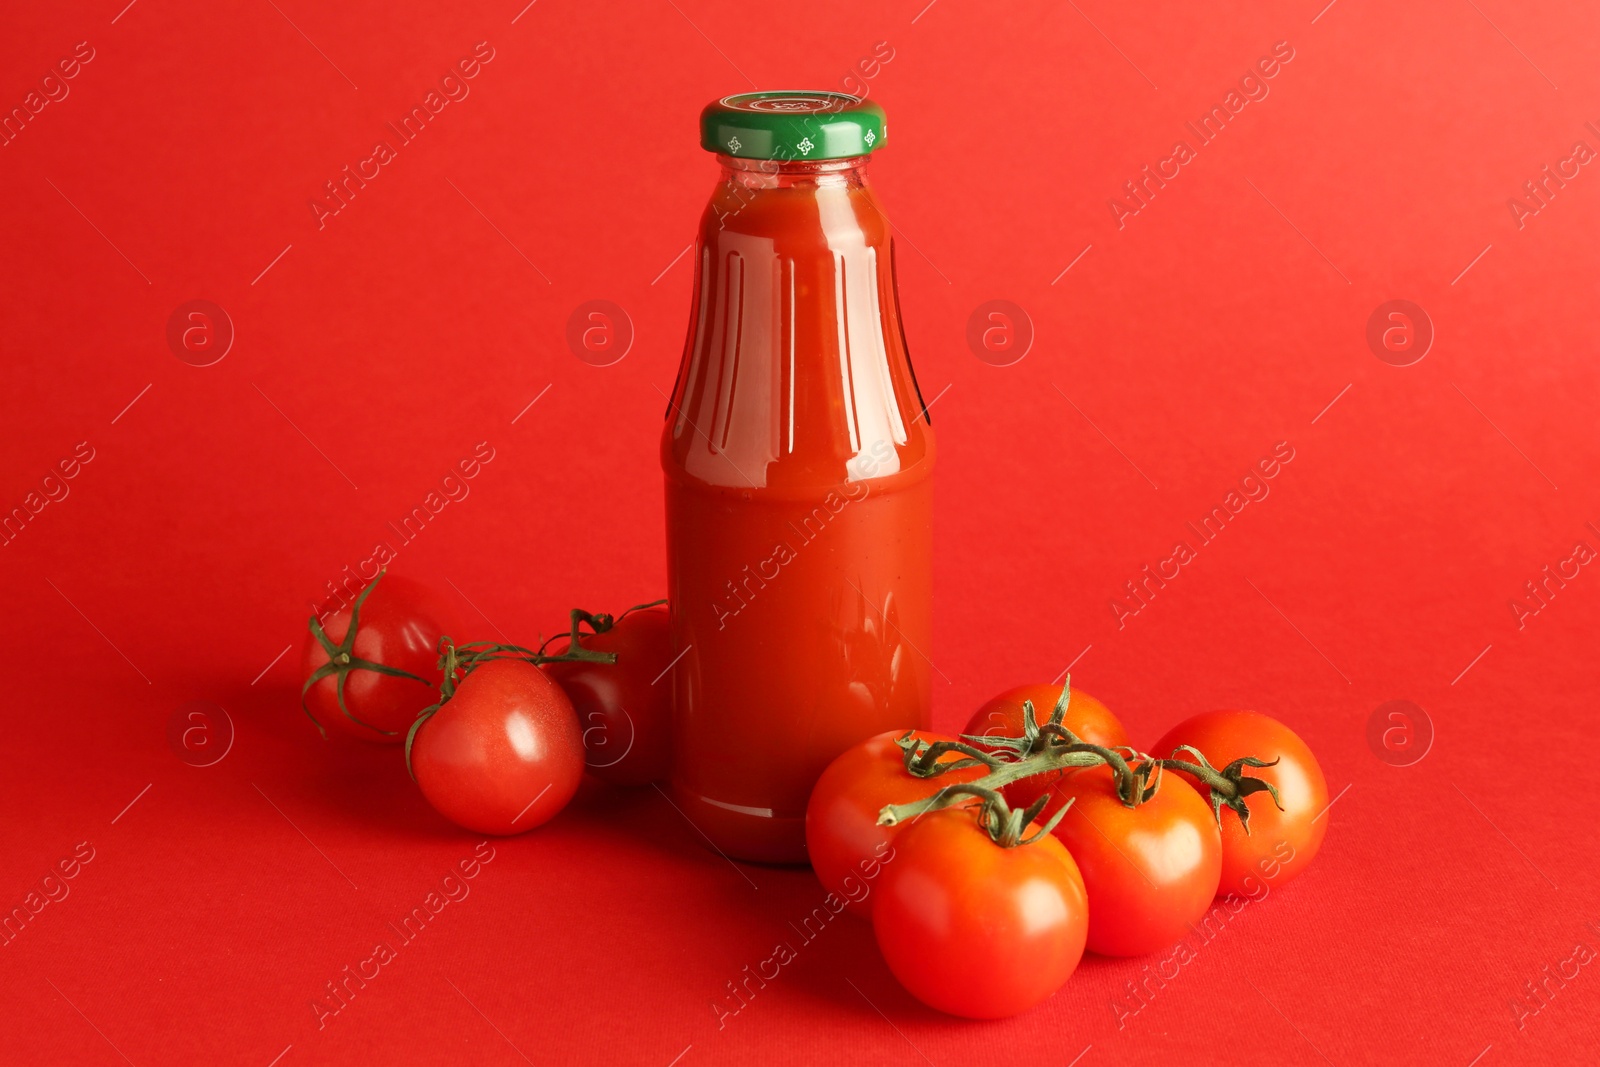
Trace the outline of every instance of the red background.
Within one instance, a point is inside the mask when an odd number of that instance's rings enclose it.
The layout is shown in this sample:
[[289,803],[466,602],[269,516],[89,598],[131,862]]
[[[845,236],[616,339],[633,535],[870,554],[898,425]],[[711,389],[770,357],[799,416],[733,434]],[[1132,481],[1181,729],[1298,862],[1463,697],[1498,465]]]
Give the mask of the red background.
[[[1195,1062],[1550,1062],[1596,1048],[1600,977],[1586,967],[1519,1018],[1512,1001],[1600,935],[1591,757],[1600,576],[1586,567],[1520,628],[1508,602],[1582,540],[1600,547],[1594,308],[1600,181],[1587,166],[1520,228],[1506,203],[1600,122],[1592,7],[1485,0],[1168,4],[816,3],[780,11],[713,0],[344,6],[111,2],[8,6],[0,39],[0,104],[12,108],[81,40],[96,56],[0,155],[3,507],[16,507],[81,440],[96,457],[0,554],[8,667],[0,905],[14,907],[82,840],[96,856],[0,955],[5,1062],[628,1062],[1104,1062],[1169,1055]],[[974,1025],[935,1015],[898,988],[861,923],[840,918],[722,1029],[711,1006],[822,898],[809,871],[729,866],[657,795],[590,790],[546,829],[504,842],[461,900],[321,1030],[308,1004],[476,844],[426,807],[393,751],[322,744],[296,708],[298,646],[308,605],[482,440],[497,458],[392,566],[455,595],[478,635],[535,640],[573,605],[616,610],[664,589],[657,432],[688,317],[688,243],[716,170],[696,144],[695,115],[709,98],[746,88],[841,87],[882,40],[894,53],[868,83],[895,126],[873,175],[896,226],[908,337],[941,441],[936,533],[935,722],[950,729],[991,692],[1066,668],[1147,743],[1178,718],[1212,706],[1249,705],[1284,718],[1313,745],[1337,796],[1323,853],[1304,877],[1246,912],[1121,1026],[1113,1002],[1151,961],[1091,959],[1047,1005],[1007,1023]],[[496,51],[470,88],[321,230],[308,203],[481,40]],[[1282,40],[1295,50],[1270,87],[1120,230],[1107,203]],[[1214,543],[1122,628],[1107,604],[1283,440],[1296,458]],[[566,317],[589,298],[618,302],[637,332],[626,359],[599,369],[567,350]],[[225,360],[199,369],[168,350],[167,317],[195,297],[222,305],[238,334]],[[989,298],[1024,307],[1037,334],[1026,359],[996,368],[967,349],[967,317]],[[1374,308],[1403,297],[1427,310],[1437,339],[1415,366],[1380,362],[1363,337]],[[226,759],[197,769],[167,745],[168,718],[193,699],[223,705],[237,732]],[[1425,759],[1396,768],[1367,743],[1367,719],[1392,698],[1420,704],[1437,734]]]

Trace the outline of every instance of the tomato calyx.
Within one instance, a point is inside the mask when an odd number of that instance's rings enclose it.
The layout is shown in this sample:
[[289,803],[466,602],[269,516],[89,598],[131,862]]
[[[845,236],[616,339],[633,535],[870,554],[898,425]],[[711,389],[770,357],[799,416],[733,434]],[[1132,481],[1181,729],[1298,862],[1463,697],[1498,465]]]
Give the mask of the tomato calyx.
[[[404,755],[408,771],[415,781],[411,750],[420,727],[445,706],[468,675],[484,663],[507,659],[520,660],[536,666],[551,663],[574,662],[617,663],[617,653],[593,650],[582,645],[582,637],[608,632],[617,620],[635,610],[657,606],[665,601],[658,602],[633,607],[615,617],[607,613],[591,613],[576,607],[569,612],[569,629],[567,633],[552,635],[535,650],[512,644],[485,642],[456,643],[448,636],[441,637],[439,644],[441,680],[439,684],[440,699],[420,712],[407,732]],[[569,642],[567,649],[555,656],[544,652],[551,642],[564,636]],[[582,628],[585,624],[590,628],[586,635]]]
[[[982,802],[977,809],[978,822],[994,843],[1003,848],[1009,848],[1028,845],[1048,835],[1062,819],[1072,804],[1071,800],[1060,808],[1050,819],[1031,834],[1024,833],[1043,810],[1049,797],[1041,795],[1025,809],[1013,809],[1000,791],[975,784],[959,783],[945,788],[937,796],[951,799],[962,796],[976,797]],[[948,801],[940,807],[952,805]]]
[[360,719],[349,710],[345,698],[345,688],[349,673],[355,670],[366,670],[391,676],[408,678],[432,686],[428,680],[402,669],[356,657],[353,651],[359,628],[359,616],[362,605],[385,575],[387,570],[381,570],[358,595],[352,605],[348,627],[343,641],[336,645],[325,631],[317,617],[313,614],[308,621],[309,631],[328,657],[328,662],[315,670],[307,679],[302,688],[302,709],[316,726],[324,739],[328,737],[327,731],[310,710],[306,700],[311,688],[325,678],[335,676],[335,693],[338,708],[351,721],[385,736],[394,736],[398,731],[384,730]]
[[1035,754],[1048,746],[1052,737],[1075,744],[1081,740],[1064,726],[1064,718],[1069,706],[1071,693],[1069,678],[1055,704],[1047,721],[1041,724],[1036,719],[1037,712],[1032,699],[1025,699],[1022,704],[1022,719],[1024,735],[1020,738],[986,735],[961,735],[963,740],[978,743],[1001,752],[1009,753],[1020,759]]
[[[1022,707],[1023,736],[962,735],[959,741],[922,742],[909,733],[898,739],[907,772],[917,777],[928,778],[963,768],[982,766],[989,772],[972,784],[994,792],[1014,782],[1038,775],[1110,764],[1115,774],[1119,798],[1128,806],[1134,806],[1153,795],[1151,759],[1131,749],[1114,749],[1084,741],[1062,723],[1072,695],[1068,678],[1047,722],[1039,723],[1032,700],[1025,700]],[[957,787],[951,787],[921,801],[885,807],[880,815],[880,825],[893,825],[948,804],[944,798]],[[964,758],[946,761],[942,758],[953,752]]]
[[[1084,741],[1059,724],[1049,747],[1019,758],[1013,753],[1025,738],[987,739],[968,737],[961,741],[922,742],[909,732],[895,742],[903,749],[905,769],[915,777],[932,778],[964,767],[987,766],[988,774],[970,784],[992,792],[1021,780],[1039,775],[1106,765],[1112,769],[1119,799],[1128,807],[1134,807],[1153,797],[1159,785],[1159,762],[1131,749],[1114,749]],[[946,795],[969,790],[966,785],[952,786],[925,799],[901,805],[886,806],[880,814],[880,825],[894,825],[947,805]],[[977,741],[987,744],[990,739],[999,742],[1000,753],[986,752],[968,742]],[[942,761],[951,752],[962,754],[963,759]]]
[[[1038,775],[1099,766],[1109,766],[1117,796],[1125,807],[1135,808],[1157,795],[1165,769],[1187,772],[1207,788],[1215,820],[1221,825],[1221,807],[1233,809],[1248,834],[1249,810],[1244,797],[1266,790],[1282,810],[1281,800],[1273,784],[1245,772],[1245,767],[1269,767],[1277,763],[1249,756],[1238,758],[1219,770],[1198,749],[1183,745],[1173,751],[1193,756],[1197,762],[1174,758],[1162,760],[1125,746],[1107,747],[1084,741],[1062,723],[1070,698],[1070,676],[1048,720],[1038,724],[1032,700],[1023,701],[1023,736],[962,735],[959,741],[924,742],[910,732],[898,739],[908,774],[927,779],[959,769],[983,765],[988,772],[976,781],[948,787],[924,799],[905,804],[885,806],[880,812],[879,825],[892,826],[954,803],[962,796],[977,796],[985,800],[984,816],[997,842],[1010,831],[994,820],[1008,820],[1012,814],[1025,815],[1021,827],[1039,813],[1050,794],[1045,792],[1025,813],[1013,813],[1002,803],[997,809],[990,798],[1006,785]],[[1066,811],[1065,807],[1050,821],[1052,827]],[[942,760],[951,753],[960,754],[960,759]]]
[[1207,787],[1214,815],[1220,826],[1222,806],[1226,805],[1238,815],[1242,827],[1248,836],[1250,812],[1244,798],[1257,792],[1267,791],[1280,811],[1284,810],[1281,798],[1276,786],[1258,777],[1244,774],[1243,767],[1259,768],[1274,766],[1279,760],[1265,761],[1253,756],[1240,757],[1219,770],[1212,765],[1203,753],[1193,746],[1179,745],[1173,753],[1185,753],[1194,756],[1194,762],[1173,758],[1156,761],[1163,767],[1188,773]]
[[[570,641],[569,649],[578,648],[580,636],[584,636],[579,629],[580,622],[590,626],[589,636],[599,635],[609,631],[624,618],[635,612],[666,605],[668,601],[665,598],[633,606],[614,616],[609,613],[592,613],[576,608],[570,611],[570,632],[558,633],[544,640],[535,654],[544,656],[544,650],[554,641],[565,638]],[[611,659],[601,662],[616,662],[613,654]],[[577,659],[591,659],[594,657],[573,657]],[[513,648],[516,646],[502,646],[506,648]],[[562,661],[558,658],[549,661]]]
[[[1090,754],[1098,759],[1068,762],[1065,766],[1093,766],[1104,762],[1113,768],[1119,796],[1126,806],[1133,807],[1150,798],[1156,787],[1150,780],[1155,769],[1149,757],[1130,748],[1101,746],[1083,740],[1063,723],[1072,697],[1069,677],[1046,722],[1038,723],[1036,707],[1030,698],[1022,702],[1023,736],[1017,739],[990,735],[962,735],[962,740],[983,745],[1007,756],[1017,765],[1026,765],[1030,759],[1049,750],[1065,755]],[[1045,772],[1053,768],[1048,767],[1019,775],[1011,781]],[[1007,761],[988,762],[992,770],[999,770]]]

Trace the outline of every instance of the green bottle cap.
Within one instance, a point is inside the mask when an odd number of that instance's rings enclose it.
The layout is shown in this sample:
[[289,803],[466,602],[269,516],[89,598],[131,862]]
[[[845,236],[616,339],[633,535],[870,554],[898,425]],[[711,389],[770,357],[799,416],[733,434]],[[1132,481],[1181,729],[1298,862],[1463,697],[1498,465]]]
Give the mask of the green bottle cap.
[[706,106],[701,115],[701,146],[707,150],[741,158],[781,160],[830,160],[868,154],[882,145],[886,137],[886,118],[882,107],[849,94],[825,91],[771,91],[729,95]]

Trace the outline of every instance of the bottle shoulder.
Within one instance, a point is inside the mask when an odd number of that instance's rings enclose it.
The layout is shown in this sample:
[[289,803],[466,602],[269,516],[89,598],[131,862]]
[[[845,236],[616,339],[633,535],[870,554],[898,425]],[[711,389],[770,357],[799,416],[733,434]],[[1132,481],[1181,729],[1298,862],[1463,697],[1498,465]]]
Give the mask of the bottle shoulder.
[[815,454],[793,453],[783,456],[743,455],[711,448],[684,448],[673,435],[670,416],[661,436],[660,459],[667,482],[674,487],[760,494],[764,496],[806,498],[843,487],[867,485],[877,494],[916,484],[930,477],[938,456],[937,441],[931,427],[924,427],[901,444],[882,440],[871,443],[859,453],[822,459]]
[[889,227],[869,188],[861,184],[753,189],[724,182],[718,186],[702,222],[694,263],[694,293],[684,350],[662,437],[662,461],[670,476],[701,484],[751,487],[828,485],[911,474],[931,464],[935,448],[903,336]]

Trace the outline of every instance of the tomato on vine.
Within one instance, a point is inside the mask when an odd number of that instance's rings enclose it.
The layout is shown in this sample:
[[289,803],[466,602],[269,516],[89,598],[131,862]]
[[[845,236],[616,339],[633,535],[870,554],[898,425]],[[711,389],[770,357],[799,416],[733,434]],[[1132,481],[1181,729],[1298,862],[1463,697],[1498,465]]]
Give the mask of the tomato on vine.
[[1167,765],[1197,788],[1205,788],[1198,776],[1252,756],[1244,765],[1260,768],[1256,775],[1270,786],[1225,803],[1231,812],[1216,811],[1221,821],[1222,862],[1220,892],[1226,895],[1258,896],[1265,885],[1279,886],[1298,876],[1320,849],[1327,827],[1328,791],[1320,766],[1303,740],[1279,721],[1250,710],[1218,710],[1194,716],[1169,730],[1154,747],[1157,755],[1170,758]]
[[[584,616],[596,633],[580,637],[583,648],[616,655],[614,664],[587,660],[547,663],[544,668],[561,686],[574,706],[582,732],[587,770],[601,780],[623,786],[643,786],[665,778],[671,766],[671,686],[667,673],[673,662],[668,612],[658,602],[633,608],[612,619],[608,615]],[[570,639],[555,650],[558,656],[571,649]]]
[[[1033,684],[1014,687],[993,697],[977,709],[962,732],[964,736],[994,738],[1020,738],[1025,736],[1025,705],[1031,705],[1035,724],[1043,724],[1051,720],[1055,711],[1061,710],[1060,724],[1083,741],[1109,748],[1127,747],[1130,743],[1128,734],[1121,723],[1105,704],[1080,689],[1073,689],[1070,685]],[[1013,806],[1026,808],[1069,771],[1057,771],[1016,781],[1004,788],[1006,798]]]
[[[994,1019],[1019,1014],[1049,997],[1066,981],[1080,961],[1093,914],[1082,876],[1069,851],[1045,829],[1036,827],[1034,839],[993,836],[994,807],[986,805],[982,814],[967,806],[933,810],[902,830],[894,842],[896,858],[884,868],[873,919],[876,940],[892,973],[915,997],[938,1010],[967,1018]],[[1025,813],[1011,812],[1013,835]]]
[[[970,736],[957,741],[906,746],[905,770],[932,785],[955,769],[983,768],[984,776],[918,800],[884,806],[878,823],[895,827],[928,819],[969,795],[982,797],[993,840],[1003,844],[1017,839],[1016,819],[1026,825],[1053,811],[1045,825],[1075,859],[1088,898],[1087,948],[1105,955],[1139,955],[1175,944],[1205,915],[1217,893],[1223,869],[1222,807],[1228,807],[1244,823],[1252,810],[1278,810],[1250,800],[1262,792],[1276,802],[1279,793],[1274,783],[1248,771],[1279,765],[1258,755],[1240,754],[1218,769],[1195,747],[1178,746],[1175,759],[1158,759],[1123,746],[1108,746],[1086,740],[1063,723],[1067,699],[1065,693],[1046,722],[1024,716],[1020,736]],[[1038,777],[1053,784],[998,834],[994,827],[1007,810],[1006,794],[1017,785]],[[1291,763],[1288,741],[1256,723],[1249,742],[1239,741]],[[947,926],[960,917],[950,910],[943,920]],[[1197,738],[1202,724],[1185,724]],[[1204,800],[1186,778],[1206,791]],[[911,838],[909,829],[896,842]],[[887,896],[874,914],[881,915]]]
[[515,659],[488,661],[471,669],[437,710],[419,720],[408,740],[408,757],[413,775],[429,803],[450,821],[475,832],[502,835],[517,834],[543,824],[565,807],[575,793],[583,772],[583,746],[576,715],[562,688],[531,663]]
[[1220,832],[1209,804],[1179,776],[1162,774],[1151,789],[1140,774],[1121,774],[1117,768],[1107,765],[1078,770],[1054,784],[1048,805],[1070,804],[1053,831],[1077,861],[1089,897],[1088,949],[1103,955],[1130,956],[1156,951],[1178,942],[1207,911],[1217,893],[1222,861]]
[[597,618],[575,608],[566,650],[557,657],[510,644],[442,642],[440,700],[417,717],[407,736],[405,753],[409,770],[430,803],[449,820],[477,832],[506,835],[523,832],[549,820],[572,799],[584,771],[583,742],[573,705],[559,684],[539,667],[554,662],[616,663],[616,654],[587,648],[581,644],[580,622]]
[[[858,915],[871,916],[876,895],[874,882],[882,867],[896,855],[892,842],[899,828],[879,824],[879,812],[886,805],[907,803],[933,796],[952,784],[972,780],[984,774],[985,766],[957,769],[937,778],[915,777],[906,768],[901,741],[906,732],[890,731],[870,738],[843,752],[826,768],[813,788],[805,815],[806,844],[811,865],[824,886],[841,899]],[[953,742],[952,738],[927,732],[915,732],[908,735],[913,742]],[[947,765],[963,758],[958,752],[941,761]]]
[[438,642],[456,624],[455,612],[430,587],[407,578],[380,571],[347,608],[341,608],[322,620],[312,616],[303,656],[302,707],[326,737],[329,729],[368,740],[398,744],[419,713],[436,699]]

